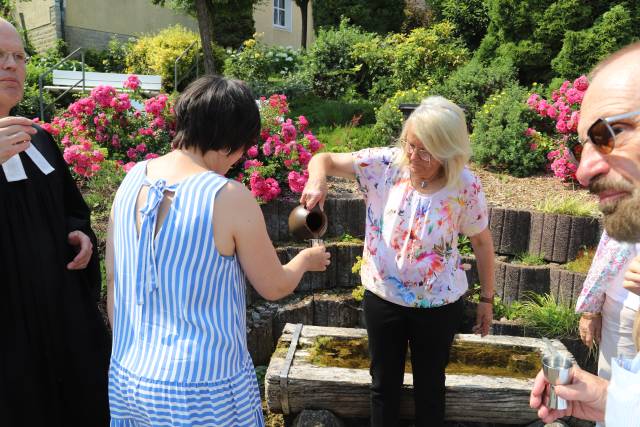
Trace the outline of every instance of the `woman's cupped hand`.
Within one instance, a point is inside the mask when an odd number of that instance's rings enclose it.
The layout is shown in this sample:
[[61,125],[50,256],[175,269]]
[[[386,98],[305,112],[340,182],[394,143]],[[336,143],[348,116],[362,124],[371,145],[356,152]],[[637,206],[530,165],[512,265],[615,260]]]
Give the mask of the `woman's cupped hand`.
[[492,305],[487,303],[482,302],[478,304],[476,316],[476,324],[473,328],[473,332],[479,334],[484,337],[488,334],[492,323],[493,318],[493,314]]

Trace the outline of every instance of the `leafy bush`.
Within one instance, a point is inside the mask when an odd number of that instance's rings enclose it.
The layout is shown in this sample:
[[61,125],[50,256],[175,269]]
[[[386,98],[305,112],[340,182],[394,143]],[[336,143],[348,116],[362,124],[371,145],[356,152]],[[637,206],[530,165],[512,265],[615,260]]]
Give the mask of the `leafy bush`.
[[[175,61],[192,43],[197,42],[195,46],[183,57],[178,66],[178,72],[180,76],[185,75],[196,61],[200,51],[200,39],[199,35],[178,25],[163,30],[155,35],[149,35],[141,37],[132,45],[129,53],[126,57],[127,73],[161,75],[164,88],[169,91],[175,90],[174,85],[174,67]],[[225,53],[223,49],[214,45],[215,62],[218,72],[221,73],[223,68]]]
[[573,308],[558,301],[553,296],[548,294],[542,295],[531,293],[523,303],[520,309],[520,317],[526,325],[535,330],[539,335],[550,338],[555,338],[559,339],[573,337],[577,336],[579,314],[575,312]]
[[316,95],[332,99],[337,99],[345,94],[355,90],[359,80],[359,73],[363,64],[352,54],[355,46],[360,43],[365,43],[370,41],[374,38],[374,34],[365,32],[359,28],[349,25],[347,20],[342,20],[338,28],[334,29],[320,29],[315,42],[308,51],[304,61],[305,71],[312,83],[313,90]]
[[248,83],[256,97],[269,96],[275,93],[285,95],[289,99],[302,99],[307,97],[316,98],[310,93],[312,92],[311,83],[300,73],[295,73],[280,77],[271,77],[266,80],[249,82]]
[[256,38],[244,41],[242,48],[236,52],[231,52],[225,61],[225,75],[249,82],[266,81],[271,75],[284,76],[293,73],[298,68],[300,61],[300,52],[290,47],[274,46],[268,46],[258,39]]
[[275,199],[280,195],[282,186],[286,183],[291,191],[298,193],[302,191],[308,178],[307,166],[313,154],[322,148],[321,144],[308,128],[309,123],[305,117],[301,116],[294,120],[286,117],[289,112],[287,101],[283,95],[273,95],[269,99],[261,98],[260,103],[262,122],[262,128],[259,142],[248,150],[246,154],[247,158],[245,162],[232,169],[228,175],[244,183],[248,186],[255,197],[264,202]]
[[526,133],[533,114],[524,102],[527,97],[527,91],[519,86],[511,86],[503,91],[493,95],[476,115],[473,121],[473,132],[471,136],[474,161],[498,171],[506,172],[515,176],[528,176],[542,169],[545,163],[545,157],[543,151],[531,146],[530,140]]
[[491,95],[503,89],[516,83],[516,71],[509,59],[499,58],[486,65],[475,59],[460,67],[456,70],[442,83],[433,86],[429,92],[433,95],[440,95],[454,102],[464,109],[468,123],[471,123],[477,112]]
[[336,27],[340,25],[340,21],[345,17],[354,24],[368,31],[374,32],[382,34],[399,31],[404,18],[404,14],[405,0],[314,0],[313,5],[313,21],[316,32],[320,32],[320,28]]
[[127,57],[131,51],[134,40],[130,40],[126,42],[122,42],[116,38],[112,38],[109,42],[106,49],[102,53],[102,61],[104,72],[113,73],[125,73],[126,69]]
[[372,93],[379,98],[385,99],[399,90],[404,90],[421,85],[429,86],[442,82],[455,69],[466,62],[469,54],[462,41],[455,33],[455,27],[447,22],[441,22],[428,29],[422,28],[417,28],[407,35],[395,34],[388,36],[384,41],[383,45],[377,48],[388,58],[389,75],[380,77],[372,83]]
[[428,89],[424,87],[419,87],[404,91],[399,91],[392,97],[387,100],[376,112],[376,123],[373,129],[373,136],[374,140],[379,141],[379,145],[388,145],[392,143],[394,139],[398,136],[403,124],[403,114],[398,108],[401,103],[420,103],[429,93]]
[[[574,78],[590,69],[597,57],[601,58],[604,51],[610,52],[626,40],[640,36],[638,21],[640,6],[635,2],[620,0],[591,1],[571,0],[540,1],[534,0],[487,0],[489,20],[488,30],[479,47],[477,54],[478,58],[484,61],[499,57],[510,57],[519,71],[520,84],[529,85],[533,82],[549,82],[554,76],[554,71],[559,72],[561,77]],[[615,12],[604,22],[603,14],[611,10]],[[602,30],[590,31],[593,26],[599,26]],[[552,60],[558,56],[552,69]]]
[[467,46],[471,49],[477,48],[486,32],[489,22],[488,8],[485,0],[445,0],[440,3],[442,18],[452,23],[456,29],[456,34],[463,38]]
[[[29,85],[25,83],[23,98],[13,111],[12,114],[29,118],[35,118],[40,116],[40,99],[38,86],[33,84]],[[48,91],[43,91],[43,100],[46,105],[50,105],[54,99],[52,95]]]
[[564,36],[562,48],[556,57],[552,60],[551,65],[554,71],[566,78],[575,78],[582,74],[588,73],[598,62],[609,54],[637,39],[640,34],[638,30],[633,31],[633,20],[629,10],[622,5],[616,5],[609,11],[603,14],[601,18],[590,28],[578,31],[567,31]]

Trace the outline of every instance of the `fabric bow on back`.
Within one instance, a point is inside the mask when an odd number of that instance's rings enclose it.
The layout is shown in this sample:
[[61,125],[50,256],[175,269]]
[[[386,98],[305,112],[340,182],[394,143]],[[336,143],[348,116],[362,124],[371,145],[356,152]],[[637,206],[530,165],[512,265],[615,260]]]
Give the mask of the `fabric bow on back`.
[[157,272],[155,260],[155,255],[154,234],[156,227],[159,206],[164,197],[164,191],[175,192],[179,184],[174,184],[168,187],[165,180],[160,179],[155,182],[151,183],[146,179],[143,185],[149,186],[146,204],[140,211],[141,215],[141,223],[138,247],[138,252],[136,286],[136,293],[137,303],[140,305],[144,304],[144,298],[147,293],[150,293],[157,289]]

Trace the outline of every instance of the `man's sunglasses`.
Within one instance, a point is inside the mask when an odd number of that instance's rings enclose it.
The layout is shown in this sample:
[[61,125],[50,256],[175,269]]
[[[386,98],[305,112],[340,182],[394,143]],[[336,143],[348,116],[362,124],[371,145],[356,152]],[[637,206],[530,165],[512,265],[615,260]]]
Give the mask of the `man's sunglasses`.
[[640,115],[640,111],[636,111],[603,118],[599,118],[590,126],[587,132],[587,135],[589,139],[596,147],[600,153],[605,154],[611,153],[615,146],[616,135],[616,131],[612,128],[611,124],[617,121],[635,116],[636,115]]

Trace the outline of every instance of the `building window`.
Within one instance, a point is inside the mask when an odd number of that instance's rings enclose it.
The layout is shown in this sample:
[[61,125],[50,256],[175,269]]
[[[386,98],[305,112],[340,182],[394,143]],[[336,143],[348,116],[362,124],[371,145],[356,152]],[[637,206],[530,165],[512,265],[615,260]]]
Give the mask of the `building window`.
[[280,29],[285,29],[291,32],[291,0],[273,0],[273,26]]

